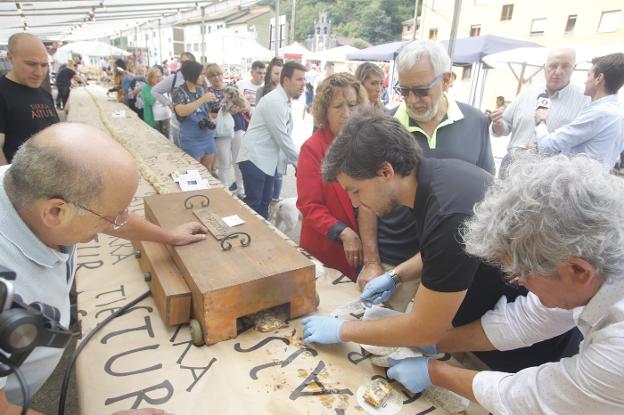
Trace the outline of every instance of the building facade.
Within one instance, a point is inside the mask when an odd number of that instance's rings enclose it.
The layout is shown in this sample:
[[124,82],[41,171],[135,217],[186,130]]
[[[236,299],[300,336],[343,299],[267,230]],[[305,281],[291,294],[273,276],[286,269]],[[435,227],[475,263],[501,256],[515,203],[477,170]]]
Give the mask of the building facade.
[[[458,29],[458,37],[475,36],[489,34],[524,40],[532,41],[548,47],[564,44],[571,44],[581,46],[620,44],[624,42],[624,0],[597,0],[589,2],[584,0],[463,0]],[[424,0],[417,37],[438,40],[449,39],[455,0]],[[410,24],[404,23],[404,38],[411,39]]]

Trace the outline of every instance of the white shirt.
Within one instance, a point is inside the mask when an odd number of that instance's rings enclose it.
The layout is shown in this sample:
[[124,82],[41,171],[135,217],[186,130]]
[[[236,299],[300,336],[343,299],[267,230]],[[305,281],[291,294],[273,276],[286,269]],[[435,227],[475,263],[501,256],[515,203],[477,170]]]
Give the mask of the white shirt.
[[274,176],[277,169],[278,173],[285,173],[286,163],[296,166],[298,156],[298,152],[292,140],[293,123],[291,113],[291,101],[282,86],[278,85],[275,89],[261,99],[257,107],[242,141],[237,162],[249,160],[268,176]]
[[[0,267],[16,272],[16,278],[13,282],[15,293],[20,295],[24,303],[28,304],[37,301],[55,307],[61,312],[60,324],[68,328],[70,317],[70,305],[69,294],[74,277],[76,264],[75,255],[75,247],[66,247],[66,253],[51,249],[38,239],[22,220],[6,194],[3,181],[9,166],[1,166],[0,171]],[[56,367],[63,353],[63,349],[43,347],[37,347],[29,356],[20,368],[29,385],[31,396],[41,387]],[[13,373],[7,378],[0,378],[0,388],[4,388],[10,402],[17,404],[21,404],[21,390]]]
[[[545,87],[541,85],[536,85],[528,88],[516,97],[503,113],[503,134],[497,135],[490,126],[490,131],[493,136],[505,136],[511,133],[511,139],[508,146],[508,151],[518,148],[524,148],[528,145],[536,145],[535,126],[535,113],[537,102],[537,98],[540,94],[545,92]],[[589,97],[585,96],[582,89],[578,86],[569,84],[549,97],[551,102],[548,118],[546,122],[549,131],[553,131],[573,121],[586,104],[590,101]]]
[[236,87],[240,90],[247,101],[250,105],[252,114],[256,106],[256,91],[265,84],[261,83],[257,85],[252,82],[252,78],[248,78],[250,79],[241,80],[236,83]]
[[590,102],[572,122],[556,130],[551,133],[542,122],[535,129],[538,140],[538,148],[541,153],[548,154],[560,153],[570,157],[579,154],[584,154],[600,162],[603,166],[605,173],[609,173],[624,150],[624,111],[618,103],[616,95],[609,95]]
[[501,372],[483,371],[475,376],[472,386],[475,397],[482,406],[493,414],[560,414],[571,415],[624,414],[624,329],[624,278],[620,277],[620,281],[604,284],[586,306],[570,310],[546,308],[532,292],[526,297],[519,297],[512,303],[507,304],[503,296],[494,309],[483,316],[481,321],[486,335],[498,350],[508,350],[523,347],[562,334],[576,325],[584,336],[578,355],[523,370],[515,374]]

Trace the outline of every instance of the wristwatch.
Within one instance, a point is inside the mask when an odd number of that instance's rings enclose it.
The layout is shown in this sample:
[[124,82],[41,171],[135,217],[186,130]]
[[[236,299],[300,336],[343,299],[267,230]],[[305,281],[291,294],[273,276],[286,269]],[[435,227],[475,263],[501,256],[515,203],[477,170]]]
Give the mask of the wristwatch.
[[395,285],[396,288],[401,282],[400,276],[395,268],[389,271],[388,274],[393,281]]

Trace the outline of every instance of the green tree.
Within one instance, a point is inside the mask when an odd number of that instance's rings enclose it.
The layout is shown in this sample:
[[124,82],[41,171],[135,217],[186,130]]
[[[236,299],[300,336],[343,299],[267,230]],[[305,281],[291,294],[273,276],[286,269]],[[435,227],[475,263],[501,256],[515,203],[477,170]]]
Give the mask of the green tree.
[[[295,35],[296,40],[303,42],[314,32],[314,21],[318,19],[320,10],[326,10],[333,26],[333,33],[349,37],[360,38],[372,44],[377,44],[400,39],[402,28],[402,22],[413,17],[414,0],[297,0]],[[292,0],[280,0],[280,12],[286,15],[290,23],[291,21]],[[274,8],[275,0],[263,0],[258,4]]]

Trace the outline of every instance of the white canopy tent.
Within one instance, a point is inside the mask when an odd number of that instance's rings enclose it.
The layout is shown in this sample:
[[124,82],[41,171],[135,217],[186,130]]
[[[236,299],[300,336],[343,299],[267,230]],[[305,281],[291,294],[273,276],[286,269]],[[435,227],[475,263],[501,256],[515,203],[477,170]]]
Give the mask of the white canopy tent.
[[61,62],[66,61],[73,54],[85,55],[91,57],[129,56],[130,53],[122,49],[120,49],[111,45],[97,41],[79,41],[67,44],[57,49],[57,53],[56,58]]
[[347,62],[347,54],[354,53],[360,50],[352,46],[344,45],[346,46],[341,46],[317,52],[311,52],[307,54],[303,55],[303,59],[307,61],[311,60],[325,62],[329,61],[336,62]]
[[[532,80],[535,76],[541,72],[548,56],[549,49],[541,47],[523,47],[485,56],[483,60],[486,64],[494,68],[509,67],[516,78],[518,82],[517,92],[519,93],[523,85]],[[591,60],[595,57],[620,52],[624,52],[624,44],[613,44],[615,45],[591,46],[569,46],[575,50],[577,64],[576,71],[587,71],[591,66]],[[577,83],[581,82],[583,75],[573,75],[573,80]]]
[[234,31],[222,31],[206,35],[206,57],[208,62],[213,62],[222,65],[239,65],[246,67],[248,62],[256,60],[268,61],[274,56],[274,52],[258,44],[255,39],[247,35],[233,32]]
[[308,49],[301,45],[299,42],[296,41],[291,44],[285,47],[279,49],[279,54],[285,58],[288,59],[292,57],[296,57],[299,58],[304,55],[311,53]]

